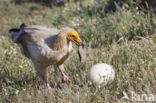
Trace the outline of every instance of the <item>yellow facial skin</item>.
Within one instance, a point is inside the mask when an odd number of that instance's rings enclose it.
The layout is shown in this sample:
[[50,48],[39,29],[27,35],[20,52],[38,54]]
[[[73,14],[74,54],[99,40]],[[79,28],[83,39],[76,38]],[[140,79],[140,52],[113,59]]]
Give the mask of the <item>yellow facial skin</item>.
[[74,42],[76,45],[81,46],[79,44],[83,43],[82,42],[82,41],[79,36],[79,34],[75,31],[70,32],[67,36],[67,40]]

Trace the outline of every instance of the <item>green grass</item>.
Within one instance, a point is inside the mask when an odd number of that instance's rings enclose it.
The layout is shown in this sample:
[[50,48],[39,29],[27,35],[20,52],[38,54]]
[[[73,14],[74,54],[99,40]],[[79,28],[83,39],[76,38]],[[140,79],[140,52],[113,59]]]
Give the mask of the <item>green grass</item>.
[[[73,2],[67,3],[63,6],[59,7],[55,6],[50,7],[39,3],[26,3],[16,4],[10,0],[0,1],[0,19],[1,17],[0,26],[0,99],[0,103],[109,103],[116,102],[121,103],[130,102],[132,101],[121,100],[123,90],[130,95],[132,91],[139,94],[152,94],[156,95],[156,38],[154,35],[156,32],[156,15],[152,11],[146,12],[136,9],[137,5],[125,4],[121,7],[117,7],[117,11],[106,13],[104,8],[108,5],[108,0],[103,0],[99,3],[95,1],[93,3],[88,0],[82,1],[81,5]],[[50,85],[56,88],[56,93],[54,94],[47,92],[43,82],[36,74],[33,66],[30,60],[24,57],[20,52],[19,46],[13,43],[8,37],[8,30],[11,28],[18,27],[23,21],[28,25],[36,24],[39,25],[44,25],[50,27],[56,27],[60,28],[66,26],[70,26],[76,29],[79,33],[82,39],[86,42],[87,48],[87,58],[84,63],[80,63],[77,53],[77,49],[76,46],[70,57],[65,63],[66,73],[71,79],[75,81],[75,84],[61,83],[61,76],[57,68],[53,66],[47,68]],[[101,85],[100,88],[98,85],[89,83],[86,75],[89,68],[94,64],[98,63],[100,62],[107,63],[113,66],[115,70],[116,76],[115,80],[110,84],[105,86]],[[19,65],[23,65],[23,69],[19,69]]]

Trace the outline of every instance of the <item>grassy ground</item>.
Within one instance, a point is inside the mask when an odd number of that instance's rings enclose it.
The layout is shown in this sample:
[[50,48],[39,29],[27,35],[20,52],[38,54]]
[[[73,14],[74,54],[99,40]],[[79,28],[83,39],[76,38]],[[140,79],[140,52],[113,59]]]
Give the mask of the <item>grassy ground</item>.
[[[17,4],[14,1],[16,0],[4,0],[0,2],[0,51],[0,103],[111,103],[115,102],[120,103],[128,103],[133,101],[121,100],[124,90],[129,96],[132,91],[139,94],[152,94],[156,95],[156,39],[155,35],[156,31],[156,15],[152,11],[140,10],[141,7],[136,3],[125,3],[122,7],[118,7],[116,12],[106,12],[106,8],[108,4],[108,0],[103,0],[99,1],[94,0],[90,1],[91,0],[82,1],[81,4],[72,2],[59,7],[46,5],[42,3],[28,2]],[[48,67],[48,74],[50,85],[56,88],[56,93],[54,94],[48,93],[45,89],[44,84],[36,74],[33,66],[30,60],[21,55],[18,45],[12,43],[7,36],[10,28],[18,27],[23,21],[28,25],[34,24],[60,28],[66,26],[70,26],[76,29],[79,33],[82,39],[86,42],[87,48],[87,59],[83,64],[78,60],[77,47],[72,53],[69,59],[65,62],[66,74],[70,76],[71,79],[75,81],[75,84],[71,84],[61,83],[60,76],[61,76],[56,67],[52,66]],[[93,83],[88,82],[86,73],[93,64],[100,62],[108,63],[114,67],[116,74],[115,80],[110,84],[106,86],[99,86]]]

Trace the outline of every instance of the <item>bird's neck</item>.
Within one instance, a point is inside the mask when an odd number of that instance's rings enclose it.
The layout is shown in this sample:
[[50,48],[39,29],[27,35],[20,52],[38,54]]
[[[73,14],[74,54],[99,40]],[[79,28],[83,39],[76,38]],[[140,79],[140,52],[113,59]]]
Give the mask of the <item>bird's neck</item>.
[[55,37],[53,44],[52,42],[52,48],[55,50],[61,50],[62,49],[69,44],[69,42],[66,37],[58,35]]

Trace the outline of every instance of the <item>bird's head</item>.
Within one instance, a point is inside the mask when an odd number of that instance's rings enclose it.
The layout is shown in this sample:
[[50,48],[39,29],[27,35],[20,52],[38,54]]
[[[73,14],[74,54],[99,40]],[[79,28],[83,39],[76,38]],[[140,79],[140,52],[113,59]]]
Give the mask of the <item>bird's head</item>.
[[67,40],[72,42],[79,46],[82,44],[82,41],[79,36],[78,32],[77,32],[74,30],[73,30],[67,34]]

